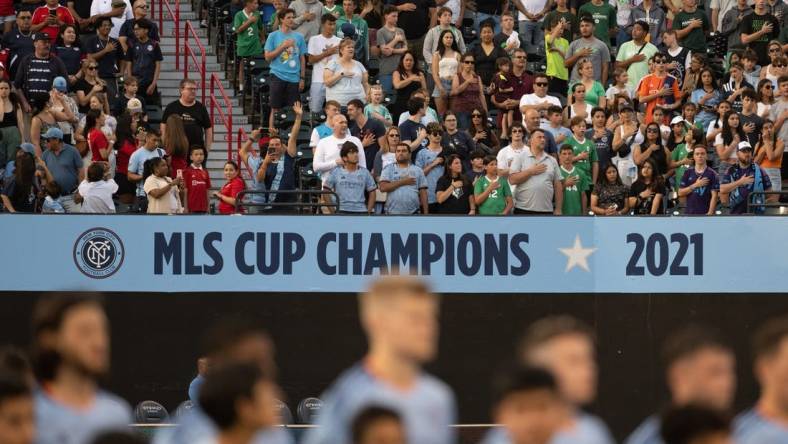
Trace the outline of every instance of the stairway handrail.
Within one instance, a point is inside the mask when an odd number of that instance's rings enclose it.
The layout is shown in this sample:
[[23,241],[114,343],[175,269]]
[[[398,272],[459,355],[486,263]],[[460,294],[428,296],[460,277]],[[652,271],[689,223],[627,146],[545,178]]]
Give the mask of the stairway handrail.
[[[210,115],[212,126],[216,123],[214,110],[218,111],[221,122],[225,124],[227,131],[227,161],[232,160],[233,137],[232,118],[233,115],[232,104],[223,87],[220,79],[213,73],[210,78],[210,94],[209,98],[210,104]],[[227,111],[225,112],[217,100],[216,89],[218,89]]]
[[[184,79],[188,78],[189,70],[189,59],[194,62],[196,67],[199,67],[201,78],[202,104],[204,104],[206,100],[206,90],[205,86],[206,80],[206,50],[195,31],[190,21],[184,21],[184,42],[183,61]],[[198,46],[202,58],[198,60],[194,51],[189,44],[189,37],[191,35]],[[178,57],[179,50],[176,42],[176,60]]]
[[[175,42],[175,63],[176,71],[180,69],[179,61],[180,59],[180,34],[179,30],[180,16],[180,0],[174,0],[175,5],[174,12],[170,4],[170,0],[159,0],[160,4],[158,10],[158,20],[159,32],[164,36],[164,29],[163,25],[164,21],[164,12],[165,8],[174,22]],[[155,15],[155,8],[152,5],[151,18],[154,19]],[[155,4],[155,0],[150,3],[151,4],[151,5]]]

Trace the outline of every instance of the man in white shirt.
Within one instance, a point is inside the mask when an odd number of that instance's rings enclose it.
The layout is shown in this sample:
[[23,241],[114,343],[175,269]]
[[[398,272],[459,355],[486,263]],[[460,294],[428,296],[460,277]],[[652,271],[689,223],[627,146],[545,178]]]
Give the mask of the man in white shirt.
[[526,125],[525,118],[526,112],[532,108],[540,112],[541,122],[544,124],[548,123],[547,114],[548,107],[557,106],[561,107],[561,103],[558,98],[547,94],[549,77],[545,74],[539,73],[535,75],[533,86],[534,93],[523,95],[520,100],[519,106],[523,117],[523,125]]
[[525,49],[528,54],[536,53],[539,47],[544,47],[544,33],[542,27],[542,22],[544,17],[551,8],[552,4],[552,0],[518,0],[513,2],[519,12],[518,15],[520,36],[525,46]]
[[110,32],[109,36],[115,39],[119,37],[120,30],[125,21],[134,18],[133,14],[133,10],[129,0],[93,0],[91,6],[90,12],[91,16],[89,20],[93,23],[97,22],[99,18],[107,17],[111,18],[113,26]]
[[340,151],[343,144],[348,141],[352,142],[360,149],[358,167],[366,168],[366,161],[363,146],[360,140],[349,133],[347,120],[345,116],[341,114],[335,114],[332,119],[333,132],[331,136],[326,137],[320,140],[314,152],[313,167],[314,171],[320,174],[323,179],[323,185],[326,186],[326,180],[330,171],[339,166],[343,166],[344,162],[340,156]]
[[513,122],[509,135],[511,142],[511,144],[499,150],[497,156],[498,174],[503,177],[508,177],[509,173],[509,169],[514,159],[524,152],[528,150],[528,148],[524,143],[524,127],[518,122]]
[[332,60],[337,57],[338,49],[341,39],[335,35],[336,27],[336,18],[331,14],[326,14],[321,17],[321,33],[317,35],[310,37],[308,43],[308,62],[313,65],[310,92],[310,110],[318,110],[322,108],[325,97],[325,86],[323,82],[323,75],[325,66]]

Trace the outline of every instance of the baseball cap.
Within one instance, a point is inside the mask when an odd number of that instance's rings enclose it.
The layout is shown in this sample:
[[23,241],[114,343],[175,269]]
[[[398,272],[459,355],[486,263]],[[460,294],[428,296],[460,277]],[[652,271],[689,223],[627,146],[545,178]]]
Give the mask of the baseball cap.
[[54,78],[53,83],[53,87],[59,91],[62,92],[67,92],[68,88],[67,83],[65,78],[61,76],[59,76]]
[[679,116],[674,116],[670,123],[671,127],[672,126],[676,124],[683,123],[684,121],[683,117]]
[[50,36],[49,38],[48,34],[41,32],[37,33],[35,33],[33,37],[33,41],[37,41],[42,40],[40,41],[45,41],[49,42],[50,40]]
[[51,139],[57,139],[62,140],[63,138],[63,132],[59,128],[55,128],[53,127],[48,129],[46,133],[44,135],[44,139],[48,140]]
[[737,151],[748,150],[753,150],[753,149],[750,143],[746,141],[743,141],[738,144]]
[[18,146],[18,148],[23,150],[25,152],[30,154],[34,154],[35,152],[35,146],[31,143],[23,143]]
[[127,105],[127,109],[131,112],[141,112],[142,110],[142,105],[140,100],[136,98],[132,98],[128,100]]
[[356,35],[356,30],[355,26],[351,23],[350,22],[346,22],[341,25],[341,29],[342,33],[345,38],[354,38]]

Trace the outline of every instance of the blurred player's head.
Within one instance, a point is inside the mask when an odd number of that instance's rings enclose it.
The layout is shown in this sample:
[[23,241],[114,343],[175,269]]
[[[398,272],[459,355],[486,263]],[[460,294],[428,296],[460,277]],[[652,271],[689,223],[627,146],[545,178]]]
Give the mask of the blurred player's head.
[[378,352],[417,363],[425,363],[433,358],[437,348],[438,332],[439,298],[431,293],[425,282],[416,278],[405,276],[387,276],[376,280],[360,298],[360,314],[363,326],[367,333],[371,352]]
[[784,315],[769,320],[760,327],[754,335],[752,348],[755,359],[754,365],[755,375],[761,387],[761,401],[772,409],[777,409],[781,412],[788,412],[788,316]]
[[531,325],[527,330],[521,340],[519,350],[519,358],[526,365],[542,367],[550,371],[554,376],[560,391],[565,400],[574,405],[579,406],[592,402],[596,395],[597,381],[597,370],[593,332],[587,324],[570,316],[556,316],[541,319]]
[[210,366],[220,366],[228,362],[248,362],[255,363],[267,374],[273,377],[276,369],[274,359],[274,345],[266,331],[250,320],[229,317],[219,321],[206,333],[204,341],[204,356]]
[[31,390],[27,382],[17,374],[6,372],[0,372],[0,444],[31,444],[35,437],[35,428],[33,402]]
[[44,297],[37,304],[32,315],[33,344],[32,357],[36,376],[43,382],[55,380],[60,372],[67,371],[93,379],[101,378],[109,369],[109,358],[110,344],[108,320],[100,300],[96,297],[83,294],[71,293]]
[[663,346],[663,357],[666,368],[666,379],[675,405],[694,403],[725,411],[731,407],[736,388],[735,359],[733,352],[715,331],[701,326],[693,325],[679,330],[668,337]]
[[353,422],[352,427],[353,444],[406,444],[405,429],[401,417],[397,412],[388,408],[379,406],[370,406],[360,411],[356,416]]
[[222,434],[231,434],[237,437],[251,437],[259,431],[277,424],[278,420],[275,400],[277,388],[272,379],[264,373],[258,365],[249,362],[245,363],[233,363],[212,368],[207,375],[199,396],[199,404],[208,417],[214,422]]
[[725,414],[713,409],[690,404],[683,406],[671,408],[662,415],[661,422],[661,434],[665,443],[670,444],[732,444],[730,417]]
[[500,374],[494,381],[495,405],[493,411],[493,420],[504,427],[512,444],[544,444],[550,442],[553,435],[558,429],[563,419],[565,410],[554,378],[548,371],[535,367],[519,367]]

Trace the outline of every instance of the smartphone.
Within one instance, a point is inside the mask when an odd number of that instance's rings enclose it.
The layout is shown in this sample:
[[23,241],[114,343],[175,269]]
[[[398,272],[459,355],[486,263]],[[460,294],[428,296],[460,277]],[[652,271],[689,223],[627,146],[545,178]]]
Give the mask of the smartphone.
[[50,9],[49,12],[49,16],[54,17],[56,17],[57,14],[55,13],[58,12],[54,9]]
[[176,172],[176,177],[180,179],[184,178],[183,177],[183,170],[181,169],[177,169]]
[[267,151],[267,154],[270,155],[274,155],[276,154],[276,150],[275,148],[271,148],[269,147]]

